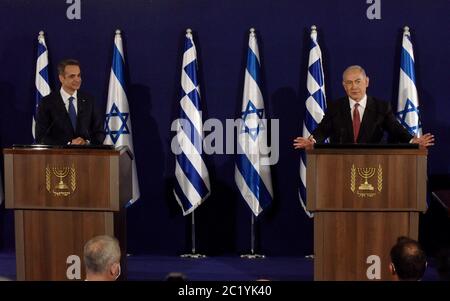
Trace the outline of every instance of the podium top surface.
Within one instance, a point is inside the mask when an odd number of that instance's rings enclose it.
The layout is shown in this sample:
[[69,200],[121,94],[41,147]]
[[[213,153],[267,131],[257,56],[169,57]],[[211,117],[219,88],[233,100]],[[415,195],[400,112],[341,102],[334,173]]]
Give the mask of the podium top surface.
[[3,150],[4,154],[23,154],[45,152],[45,153],[49,152],[55,154],[65,154],[69,153],[74,155],[90,153],[111,154],[121,154],[126,151],[133,160],[133,155],[127,146],[120,146],[116,148],[114,145],[43,145],[39,144],[27,145],[21,145],[15,144],[10,148],[6,148]]
[[392,154],[415,155],[427,155],[428,153],[427,149],[421,147],[417,144],[408,143],[404,144],[342,144],[316,143],[313,149],[306,150],[308,154],[349,154],[353,155],[360,154]]

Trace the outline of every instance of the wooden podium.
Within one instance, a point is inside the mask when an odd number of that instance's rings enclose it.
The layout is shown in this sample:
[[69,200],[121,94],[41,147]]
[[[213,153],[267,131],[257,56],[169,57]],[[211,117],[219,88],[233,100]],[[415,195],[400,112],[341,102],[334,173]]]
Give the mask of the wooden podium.
[[426,211],[426,185],[427,149],[399,149],[379,148],[317,148],[307,151],[307,209],[314,212],[314,280],[392,280],[388,269],[390,261],[389,252],[399,236],[406,236],[418,239],[418,230],[419,212]]
[[83,245],[91,238],[97,235],[107,234],[118,238],[122,251],[122,272],[126,271],[125,261],[126,239],[126,217],[124,205],[132,196],[131,157],[127,148],[115,149],[77,148],[15,147],[4,150],[6,208],[14,209],[15,217],[15,231],[17,280],[65,280],[77,278],[77,266],[82,268],[79,274],[83,280],[85,276],[83,257]]

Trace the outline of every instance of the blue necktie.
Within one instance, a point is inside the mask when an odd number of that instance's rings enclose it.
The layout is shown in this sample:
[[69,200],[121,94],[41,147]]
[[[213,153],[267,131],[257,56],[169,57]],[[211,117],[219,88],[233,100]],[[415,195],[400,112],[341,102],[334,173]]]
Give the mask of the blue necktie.
[[71,96],[70,98],[69,96],[69,107],[68,111],[69,115],[74,131],[76,130],[77,120],[77,114],[74,106],[73,101],[75,98]]

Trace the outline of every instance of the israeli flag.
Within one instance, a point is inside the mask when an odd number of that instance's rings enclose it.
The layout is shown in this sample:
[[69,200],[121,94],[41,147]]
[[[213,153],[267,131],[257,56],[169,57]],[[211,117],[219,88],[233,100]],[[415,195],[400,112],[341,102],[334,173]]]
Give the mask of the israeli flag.
[[[317,41],[317,33],[316,26],[311,26],[311,45],[309,55],[307,82],[306,84],[309,96],[306,100],[305,107],[306,106],[302,137],[309,137],[321,121],[325,113],[326,107],[326,99],[324,78],[322,62],[322,55],[320,47]],[[306,153],[303,149],[301,152],[300,169],[300,179],[299,196],[301,204],[306,213],[309,217],[313,217],[313,213],[309,212],[306,208],[306,169],[307,165],[306,158]]]
[[271,204],[273,197],[273,193],[270,168],[268,156],[261,151],[263,147],[267,146],[267,130],[265,119],[265,113],[263,97],[261,91],[260,61],[255,29],[250,29],[244,87],[241,118],[237,140],[238,151],[235,170],[235,180],[238,188],[242,196],[256,217],[266,208]]
[[193,39],[192,31],[187,28],[184,44],[184,49],[181,76],[181,84],[180,117],[177,121],[177,131],[176,138],[180,151],[176,156],[176,162],[175,173],[176,181],[174,189],[174,194],[183,212],[183,216],[193,212],[210,194],[210,183],[209,174],[203,158],[203,127],[200,92],[197,72],[198,66],[196,48]]
[[[105,128],[106,136],[103,144],[112,144],[117,147],[122,146],[128,146],[129,150],[134,154],[133,141],[132,136],[131,117],[127,97],[125,92],[124,63],[124,57],[121,33],[120,30],[116,30],[114,42],[112,65],[110,75],[108,94],[106,113]],[[132,179],[133,195],[127,206],[135,202],[140,196],[139,184],[137,175],[136,162],[135,158],[132,162]]]
[[35,101],[35,107],[33,115],[32,126],[32,134],[34,140],[35,138],[35,121],[39,105],[43,97],[47,96],[50,92],[49,80],[48,73],[48,52],[43,31],[40,31],[38,36],[37,59],[36,65],[35,84],[36,88]]
[[405,26],[404,28],[401,55],[398,98],[398,106],[396,116],[400,123],[408,130],[410,134],[419,137],[422,135],[422,127],[419,116],[419,103],[416,85],[414,56],[409,27]]

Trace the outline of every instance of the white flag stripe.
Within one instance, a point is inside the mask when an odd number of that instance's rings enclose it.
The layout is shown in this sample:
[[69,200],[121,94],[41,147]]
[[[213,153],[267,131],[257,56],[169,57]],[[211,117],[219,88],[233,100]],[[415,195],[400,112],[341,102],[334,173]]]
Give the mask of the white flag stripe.
[[189,119],[199,135],[203,138],[202,120],[201,111],[197,111],[197,109],[188,96],[185,96],[181,99],[180,104],[182,109]]
[[311,49],[311,53],[309,57],[309,62],[315,62],[321,59],[321,55],[320,48],[319,49],[316,45],[315,47]]
[[254,213],[257,217],[263,210],[260,206],[258,200],[257,202],[257,197],[256,197],[248,186],[244,178],[240,172],[238,168],[236,168],[235,171],[235,180],[242,196],[250,208]]
[[258,85],[248,71],[246,69],[245,76],[245,81],[243,99],[243,104],[242,109],[245,111],[247,104],[248,101],[251,100],[255,101],[263,98],[261,91]]
[[178,161],[176,161],[176,165],[175,174],[177,180],[180,184],[180,186],[184,194],[190,202],[193,206],[194,205],[202,201],[201,197],[195,188],[191,183],[189,179],[186,176],[186,175],[179,165]]
[[182,71],[182,75],[181,84],[183,91],[187,94],[194,90],[196,88],[194,84],[190,78],[183,69]]
[[188,65],[192,63],[195,59],[196,61],[197,54],[196,56],[196,51],[195,47],[192,47],[190,48],[184,52],[183,59],[183,69]]
[[311,134],[306,127],[305,125],[303,128],[302,136],[305,137],[309,137]]
[[321,121],[324,115],[323,109],[320,106],[315,99],[311,96],[306,100],[305,106],[306,104],[306,108],[317,124]]
[[318,90],[321,88],[312,75],[308,72],[307,79],[307,83],[308,81],[307,87],[309,94],[313,94]]
[[305,185],[307,184],[306,181],[306,166],[305,166],[303,161],[301,159],[300,162],[300,166],[301,164],[300,172],[300,176],[301,180]]
[[202,171],[206,170],[206,166],[201,156],[196,149],[189,138],[190,137],[187,137],[184,131],[179,131],[177,134],[177,139],[183,154],[187,157],[190,162],[194,167],[198,173],[198,174],[202,175]]

